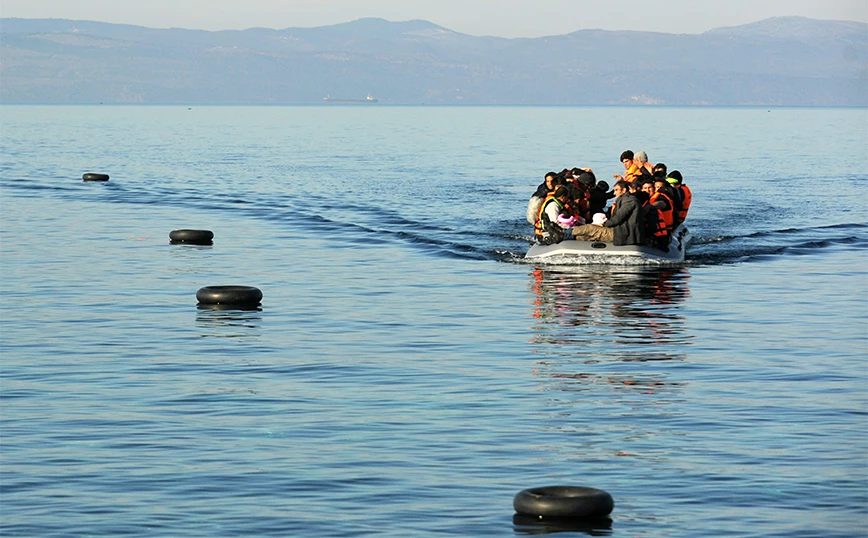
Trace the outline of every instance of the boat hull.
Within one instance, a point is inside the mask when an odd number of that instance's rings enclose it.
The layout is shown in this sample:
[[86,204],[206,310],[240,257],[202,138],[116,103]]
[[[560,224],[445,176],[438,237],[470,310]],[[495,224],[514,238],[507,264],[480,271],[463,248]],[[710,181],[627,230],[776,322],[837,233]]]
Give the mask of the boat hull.
[[378,98],[373,97],[370,93],[366,98],[362,99],[344,98],[332,98],[329,96],[324,97],[324,102],[331,103],[378,103]]
[[547,262],[570,263],[638,263],[653,262],[672,263],[683,262],[685,258],[685,253],[691,238],[688,228],[682,224],[672,234],[668,251],[649,246],[633,245],[616,246],[611,243],[592,241],[567,240],[556,244],[548,245],[536,243],[532,245],[524,257],[529,260]]

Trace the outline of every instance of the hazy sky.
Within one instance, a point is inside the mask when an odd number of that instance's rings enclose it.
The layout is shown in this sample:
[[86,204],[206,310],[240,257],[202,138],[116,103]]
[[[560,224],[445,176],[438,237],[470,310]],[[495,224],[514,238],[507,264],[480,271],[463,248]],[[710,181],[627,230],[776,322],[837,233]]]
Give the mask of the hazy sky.
[[178,27],[191,29],[220,30],[226,29],[308,27],[336,24],[364,17],[378,17],[394,21],[423,19],[455,31],[478,36],[531,37],[562,34],[582,29],[629,29],[675,33],[699,33],[717,27],[739,25],[771,17],[795,15],[821,19],[852,20],[868,23],[868,0],[0,0],[0,17],[77,19],[130,24],[158,28]]

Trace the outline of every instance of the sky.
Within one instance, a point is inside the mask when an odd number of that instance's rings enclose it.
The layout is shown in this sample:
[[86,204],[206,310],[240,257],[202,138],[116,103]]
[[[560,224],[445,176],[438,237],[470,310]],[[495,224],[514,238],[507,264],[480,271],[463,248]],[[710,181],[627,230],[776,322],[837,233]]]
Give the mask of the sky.
[[811,18],[868,22],[868,0],[171,0],[0,0],[0,17],[75,19],[128,24],[157,28],[178,28],[212,30],[242,29],[261,27],[277,29],[331,25],[366,17],[376,17],[394,21],[423,19],[454,31],[476,36],[533,37],[564,34],[583,29],[634,30],[674,33],[700,33],[715,28],[745,24],[776,16],[802,16]]

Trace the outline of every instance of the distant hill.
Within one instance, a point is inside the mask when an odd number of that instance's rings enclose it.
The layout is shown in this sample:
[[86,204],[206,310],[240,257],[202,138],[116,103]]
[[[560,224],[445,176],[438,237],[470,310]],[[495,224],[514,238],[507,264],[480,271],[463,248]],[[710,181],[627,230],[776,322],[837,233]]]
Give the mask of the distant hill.
[[97,22],[50,19],[0,19],[0,103],[116,103],[287,104],[322,103],[324,98],[363,98],[370,92],[383,104],[507,104],[592,105],[627,104],[698,105],[868,106],[868,24],[783,17],[697,34],[668,34],[651,32],[584,30],[557,36],[513,39],[467,36],[425,21],[390,22],[380,19],[363,19],[327,27],[220,31],[160,29]]

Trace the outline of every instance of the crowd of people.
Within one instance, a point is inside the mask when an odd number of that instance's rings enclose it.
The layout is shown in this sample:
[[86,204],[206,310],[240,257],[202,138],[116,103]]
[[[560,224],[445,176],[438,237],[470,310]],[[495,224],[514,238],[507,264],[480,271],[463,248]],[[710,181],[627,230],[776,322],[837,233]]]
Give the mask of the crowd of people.
[[610,242],[616,245],[648,245],[668,251],[671,233],[686,219],[692,199],[692,193],[678,170],[669,172],[665,163],[650,164],[646,153],[627,150],[620,154],[625,173],[612,175],[615,182],[611,192],[606,181],[598,180],[590,168],[573,168],[547,174],[528,203],[527,220],[534,225],[536,240],[543,244],[554,244],[568,239]]

